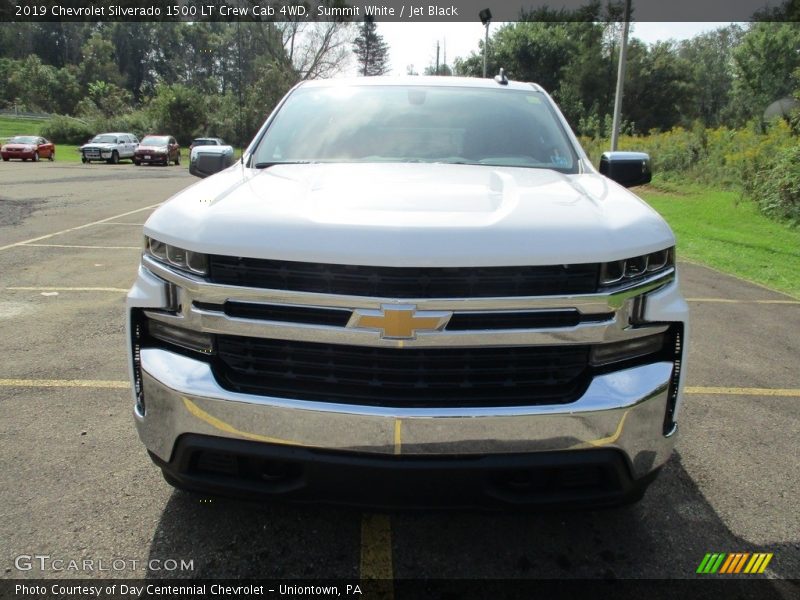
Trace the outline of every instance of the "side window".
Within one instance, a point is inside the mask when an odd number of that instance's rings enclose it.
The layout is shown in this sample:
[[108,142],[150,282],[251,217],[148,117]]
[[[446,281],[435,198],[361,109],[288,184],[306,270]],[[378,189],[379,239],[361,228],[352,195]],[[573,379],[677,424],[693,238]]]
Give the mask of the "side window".
[[132,143],[137,144],[139,144],[139,139],[134,136],[130,139],[132,139]]
[[175,138],[170,137],[172,138],[169,139],[169,143],[175,146],[176,142]]

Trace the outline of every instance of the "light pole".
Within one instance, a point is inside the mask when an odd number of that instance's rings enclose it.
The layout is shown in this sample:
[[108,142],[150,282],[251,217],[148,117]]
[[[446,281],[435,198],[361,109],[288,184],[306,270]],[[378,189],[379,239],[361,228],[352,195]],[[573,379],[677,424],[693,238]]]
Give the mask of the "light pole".
[[617,85],[615,99],[611,141],[611,151],[617,151],[619,132],[621,121],[621,111],[625,76],[627,47],[631,10],[631,0],[626,0],[625,7],[624,21],[619,59]]
[[480,11],[479,13],[479,17],[482,23],[485,27],[485,39],[483,51],[483,77],[486,78],[487,74],[487,55],[488,43],[489,27],[492,17],[491,11],[487,8]]

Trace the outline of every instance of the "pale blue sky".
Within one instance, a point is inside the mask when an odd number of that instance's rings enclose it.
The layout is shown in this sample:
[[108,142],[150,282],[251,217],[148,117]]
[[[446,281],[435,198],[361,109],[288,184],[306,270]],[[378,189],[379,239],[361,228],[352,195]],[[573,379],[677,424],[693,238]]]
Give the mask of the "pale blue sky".
[[[447,62],[451,64],[457,56],[465,57],[478,48],[478,43],[484,36],[484,27],[478,20],[474,22],[457,22],[453,23],[433,22],[404,23],[398,22],[378,22],[378,31],[390,47],[391,75],[405,75],[407,65],[412,64],[421,74],[428,65],[435,64],[437,39],[440,44],[440,61],[444,61],[444,46],[446,42]],[[664,39],[686,39],[706,31],[730,24],[723,22],[713,23],[709,22],[693,23],[642,22],[633,24],[632,35],[649,43]],[[497,25],[492,23],[490,33]]]

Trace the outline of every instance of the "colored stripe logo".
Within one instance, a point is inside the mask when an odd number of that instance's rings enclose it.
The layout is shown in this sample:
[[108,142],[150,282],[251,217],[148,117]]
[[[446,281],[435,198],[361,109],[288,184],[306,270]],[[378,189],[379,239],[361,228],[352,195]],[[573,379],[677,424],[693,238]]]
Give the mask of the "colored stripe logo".
[[773,557],[774,553],[707,553],[704,557],[697,569],[696,573],[701,574],[763,574],[767,566]]

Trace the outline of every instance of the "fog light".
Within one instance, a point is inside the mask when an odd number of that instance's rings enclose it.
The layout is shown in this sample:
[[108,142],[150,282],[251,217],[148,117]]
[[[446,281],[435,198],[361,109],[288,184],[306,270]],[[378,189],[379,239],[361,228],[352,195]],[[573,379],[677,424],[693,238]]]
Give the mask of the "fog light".
[[209,354],[213,353],[213,335],[195,331],[153,320],[148,320],[148,332],[150,336],[159,340],[191,350],[205,354]]
[[659,334],[613,343],[596,345],[592,347],[591,358],[591,364],[594,366],[600,366],[618,362],[656,353],[662,350],[665,340],[665,334]]

